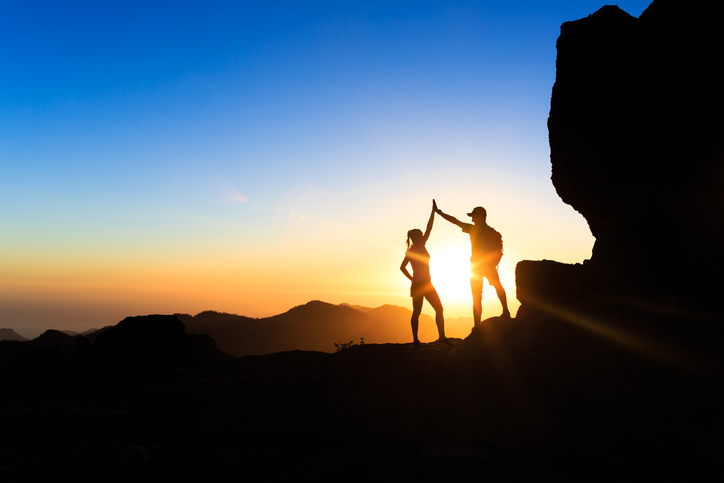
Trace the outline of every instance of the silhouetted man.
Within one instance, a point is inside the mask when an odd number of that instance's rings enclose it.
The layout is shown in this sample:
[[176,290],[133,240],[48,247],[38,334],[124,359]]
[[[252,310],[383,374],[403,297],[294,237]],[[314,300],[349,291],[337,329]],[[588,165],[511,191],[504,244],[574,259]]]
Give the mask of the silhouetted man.
[[435,212],[448,221],[460,227],[462,231],[469,234],[471,242],[471,276],[470,281],[473,303],[474,329],[481,327],[483,278],[487,278],[489,283],[494,287],[503,308],[502,317],[510,317],[506,293],[499,279],[498,266],[503,253],[501,235],[486,223],[487,213],[483,207],[477,206],[467,215],[472,218],[473,224],[462,222],[450,215],[444,213],[438,208]]

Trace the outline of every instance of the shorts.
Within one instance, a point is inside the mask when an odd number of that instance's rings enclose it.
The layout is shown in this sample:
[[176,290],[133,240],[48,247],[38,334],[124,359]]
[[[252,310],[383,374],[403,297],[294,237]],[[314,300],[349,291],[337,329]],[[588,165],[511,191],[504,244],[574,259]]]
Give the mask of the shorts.
[[500,259],[495,257],[493,260],[479,261],[472,261],[470,270],[471,274],[471,284],[473,280],[482,285],[483,278],[487,278],[489,282],[499,281],[498,266]]
[[410,290],[410,296],[414,298],[419,297],[423,297],[429,293],[435,291],[430,279],[424,280],[419,280],[412,283]]

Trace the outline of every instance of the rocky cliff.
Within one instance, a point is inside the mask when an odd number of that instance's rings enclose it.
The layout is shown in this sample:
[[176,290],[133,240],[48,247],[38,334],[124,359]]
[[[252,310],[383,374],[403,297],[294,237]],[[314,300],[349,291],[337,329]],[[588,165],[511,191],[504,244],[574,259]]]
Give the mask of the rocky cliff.
[[[557,267],[527,262],[518,267],[518,295],[524,305],[538,300],[607,299],[623,306],[644,305],[670,311],[698,313],[716,310],[719,276],[724,266],[724,98],[724,72],[719,64],[724,53],[724,4],[719,2],[656,0],[636,19],[615,6],[605,6],[588,17],[563,24],[557,46],[556,78],[548,121],[553,183],[560,197],[585,217],[596,240],[591,259],[581,267]],[[550,277],[553,273],[559,278],[551,284]]]

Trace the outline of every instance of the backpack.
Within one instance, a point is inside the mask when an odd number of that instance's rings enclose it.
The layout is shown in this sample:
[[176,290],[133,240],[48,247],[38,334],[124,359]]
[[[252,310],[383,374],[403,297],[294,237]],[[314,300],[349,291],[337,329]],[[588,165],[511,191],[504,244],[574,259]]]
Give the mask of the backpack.
[[503,248],[502,235],[498,231],[488,225],[483,232],[483,236],[485,249],[487,253],[491,253],[497,251],[503,252]]

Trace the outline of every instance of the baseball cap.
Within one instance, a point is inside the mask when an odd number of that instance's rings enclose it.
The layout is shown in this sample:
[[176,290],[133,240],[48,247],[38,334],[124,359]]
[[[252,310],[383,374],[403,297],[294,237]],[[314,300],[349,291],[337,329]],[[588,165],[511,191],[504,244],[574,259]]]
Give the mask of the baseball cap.
[[487,215],[485,208],[478,206],[479,207],[476,207],[469,213],[466,214],[471,217],[478,214]]

